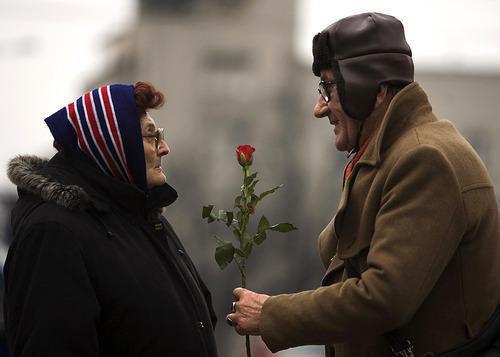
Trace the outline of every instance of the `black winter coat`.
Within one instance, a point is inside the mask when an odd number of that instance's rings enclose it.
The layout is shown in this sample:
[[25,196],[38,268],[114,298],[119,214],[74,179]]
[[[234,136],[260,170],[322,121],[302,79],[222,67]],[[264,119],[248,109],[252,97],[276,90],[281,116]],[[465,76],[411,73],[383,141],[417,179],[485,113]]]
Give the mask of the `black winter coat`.
[[210,294],[169,223],[160,215],[158,209],[173,202],[178,194],[167,184],[152,190],[150,197],[129,185],[107,176],[83,158],[65,158],[58,154],[48,162],[34,157],[18,157],[10,162],[9,177],[18,187],[19,199],[12,213],[14,240],[9,250],[4,270],[6,285],[4,306],[7,337],[12,356],[197,356],[217,356],[213,330],[216,321],[211,302]]

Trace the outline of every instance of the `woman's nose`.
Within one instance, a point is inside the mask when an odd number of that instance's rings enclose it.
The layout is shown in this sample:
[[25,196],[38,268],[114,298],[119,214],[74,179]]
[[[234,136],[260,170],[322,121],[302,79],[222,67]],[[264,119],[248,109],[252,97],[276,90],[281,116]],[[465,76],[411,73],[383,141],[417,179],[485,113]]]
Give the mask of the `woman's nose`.
[[161,140],[158,146],[157,151],[158,155],[161,156],[167,155],[170,151],[170,149],[166,141],[165,140]]
[[329,110],[328,104],[323,97],[324,96],[319,95],[313,110],[313,115],[318,118],[320,118],[324,117],[328,114]]

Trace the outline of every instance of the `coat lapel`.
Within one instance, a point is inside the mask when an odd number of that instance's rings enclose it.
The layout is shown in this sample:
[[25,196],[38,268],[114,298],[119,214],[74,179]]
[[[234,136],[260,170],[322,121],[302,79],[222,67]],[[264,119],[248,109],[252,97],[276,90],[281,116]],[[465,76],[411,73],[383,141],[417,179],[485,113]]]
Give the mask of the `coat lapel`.
[[[421,110],[431,111],[431,107],[428,103],[427,96],[416,82],[407,86],[396,95],[391,102],[374,138],[368,145],[365,151],[359,160],[354,166],[351,173],[345,183],[341,195],[337,211],[331,222],[320,235],[320,249],[331,248],[332,244],[328,241],[336,240],[334,254],[342,256],[343,251],[351,246],[357,237],[354,236],[342,236],[342,229],[346,210],[349,204],[349,199],[358,174],[361,167],[365,166],[372,167],[378,167],[381,162],[381,158],[383,151],[387,148],[399,137],[412,126],[412,118],[416,113],[421,114]],[[322,252],[321,255],[325,264],[325,258],[328,252]],[[329,253],[331,259],[333,255],[331,249]]]

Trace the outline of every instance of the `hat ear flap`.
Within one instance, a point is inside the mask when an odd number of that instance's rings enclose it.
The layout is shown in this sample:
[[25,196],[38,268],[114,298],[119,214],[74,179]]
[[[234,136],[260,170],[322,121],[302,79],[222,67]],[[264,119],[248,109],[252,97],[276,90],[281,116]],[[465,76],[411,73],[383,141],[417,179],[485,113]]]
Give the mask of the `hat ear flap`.
[[340,70],[340,66],[337,60],[332,59],[331,63],[331,67],[335,76],[336,88],[340,103],[344,112],[350,117],[357,120],[361,120],[365,118],[359,115],[356,110],[351,109],[353,108],[348,101],[348,98],[353,96],[351,95],[347,95],[346,90],[346,84],[343,76]]

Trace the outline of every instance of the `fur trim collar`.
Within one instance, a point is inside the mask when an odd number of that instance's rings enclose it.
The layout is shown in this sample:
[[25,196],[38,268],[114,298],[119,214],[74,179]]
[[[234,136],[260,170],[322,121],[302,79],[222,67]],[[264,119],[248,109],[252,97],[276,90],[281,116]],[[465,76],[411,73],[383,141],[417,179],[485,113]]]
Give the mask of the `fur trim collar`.
[[9,160],[7,174],[10,181],[21,189],[41,198],[43,201],[52,202],[60,206],[73,210],[84,210],[90,206],[90,197],[81,187],[74,185],[66,185],[57,181],[53,178],[46,174],[40,172],[47,165],[48,160],[29,155],[21,155]]

